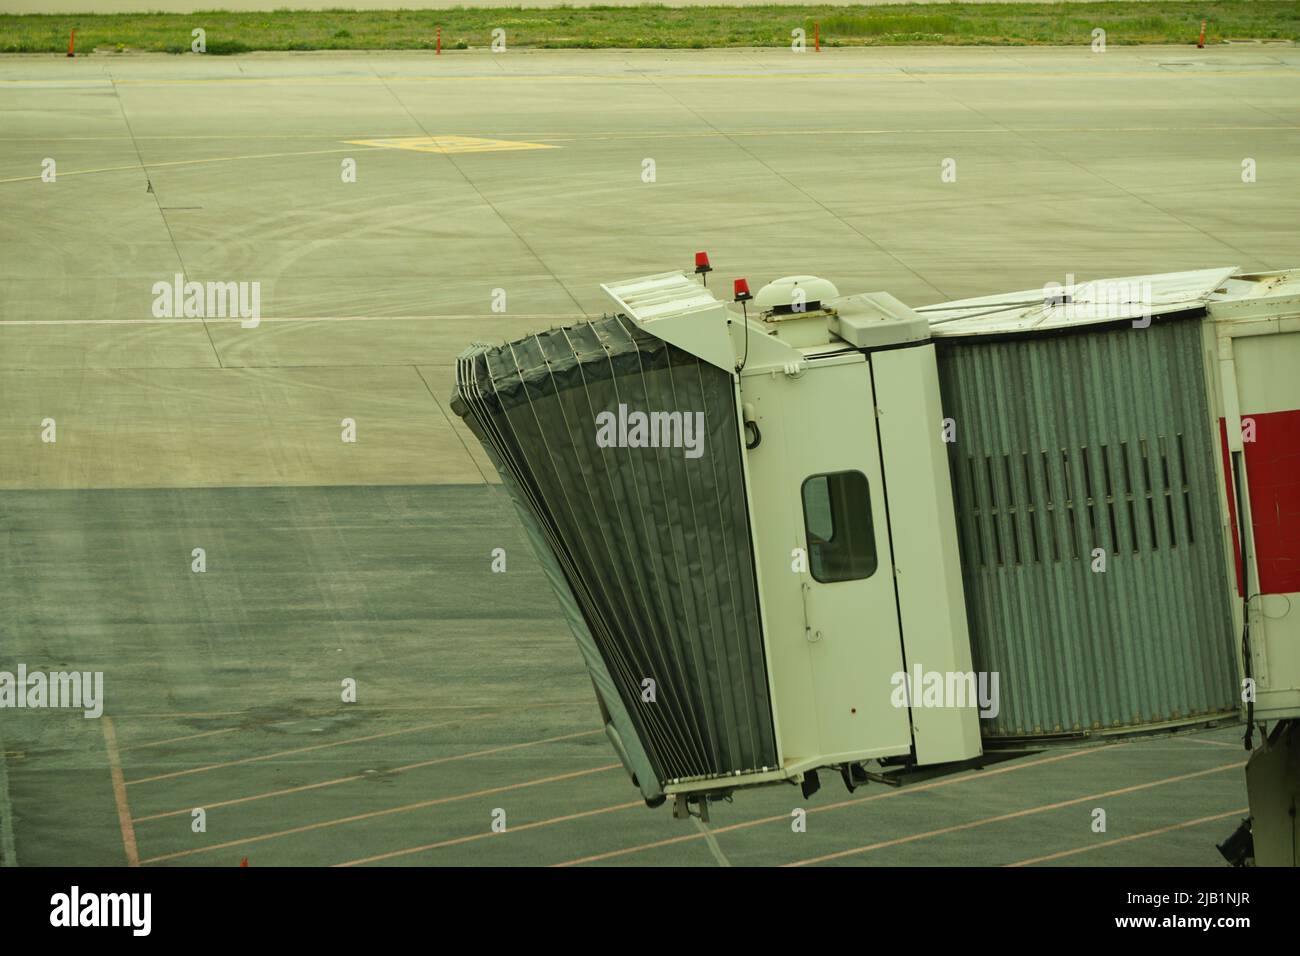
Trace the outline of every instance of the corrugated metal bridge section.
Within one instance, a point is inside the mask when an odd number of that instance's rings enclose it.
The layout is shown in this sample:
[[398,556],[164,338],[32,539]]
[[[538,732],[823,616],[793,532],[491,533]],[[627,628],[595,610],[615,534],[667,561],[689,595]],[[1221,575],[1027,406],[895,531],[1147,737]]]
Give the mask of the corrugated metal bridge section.
[[[1001,713],[983,724],[985,737],[1045,736],[1203,719],[1236,711],[1234,645],[1214,470],[1217,462],[1206,404],[1199,321],[1194,317],[1158,321],[1148,328],[1112,327],[1095,331],[989,340],[953,339],[938,342],[945,415],[956,420],[951,458],[975,666],[1000,673]],[[1104,553],[1105,573],[1094,572],[1094,548]]]

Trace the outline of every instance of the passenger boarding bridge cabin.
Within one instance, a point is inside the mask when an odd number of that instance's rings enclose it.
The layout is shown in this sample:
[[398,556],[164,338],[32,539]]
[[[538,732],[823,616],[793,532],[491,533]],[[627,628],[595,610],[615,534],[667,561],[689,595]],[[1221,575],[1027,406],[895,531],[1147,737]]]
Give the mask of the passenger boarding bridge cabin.
[[[1230,268],[1067,285],[912,309],[885,292],[841,296],[829,281],[805,275],[776,280],[751,298],[742,280],[727,303],[704,284],[708,260],[695,276],[669,272],[605,285],[612,313],[500,346],[475,345],[459,358],[454,404],[492,456],[557,593],[594,684],[608,737],[648,804],[675,797],[679,814],[750,785],[794,782],[809,796],[828,767],[851,789],[871,779],[895,782],[920,767],[962,768],[980,760],[984,749],[1248,719],[1273,723],[1251,766],[1264,766],[1274,794],[1296,789],[1294,717],[1300,716],[1300,511],[1294,466],[1300,435],[1300,272],[1241,276]],[[689,420],[696,453],[683,446]]]

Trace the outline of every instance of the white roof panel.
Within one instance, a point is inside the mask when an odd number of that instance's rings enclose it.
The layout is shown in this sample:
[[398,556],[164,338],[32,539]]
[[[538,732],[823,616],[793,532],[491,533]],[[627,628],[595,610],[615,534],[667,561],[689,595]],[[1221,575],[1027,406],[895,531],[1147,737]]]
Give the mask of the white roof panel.
[[1137,319],[1146,316],[1176,312],[1204,306],[1211,295],[1239,270],[1235,266],[1212,269],[1092,280],[942,303],[915,309],[929,320],[933,337],[948,337],[1046,331],[1094,324]]
[[601,287],[617,306],[619,311],[638,321],[644,321],[692,312],[721,305],[709,289],[679,272],[653,275],[606,284]]

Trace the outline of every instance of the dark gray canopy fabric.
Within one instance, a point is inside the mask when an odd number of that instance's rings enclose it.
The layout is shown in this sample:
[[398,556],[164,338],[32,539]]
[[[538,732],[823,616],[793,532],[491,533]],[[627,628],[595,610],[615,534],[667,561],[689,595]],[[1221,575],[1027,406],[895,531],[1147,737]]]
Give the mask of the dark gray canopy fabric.
[[[523,516],[588,664],[616,748],[648,798],[673,780],[734,775],[778,766],[764,654],[733,377],[650,335],[620,316],[541,333],[498,347],[475,346],[460,357],[452,404],[490,453]],[[691,433],[663,427],[657,447],[639,447],[647,436],[622,427],[637,412],[704,423],[697,447],[675,440]],[[607,411],[618,424],[598,439],[598,425]]]

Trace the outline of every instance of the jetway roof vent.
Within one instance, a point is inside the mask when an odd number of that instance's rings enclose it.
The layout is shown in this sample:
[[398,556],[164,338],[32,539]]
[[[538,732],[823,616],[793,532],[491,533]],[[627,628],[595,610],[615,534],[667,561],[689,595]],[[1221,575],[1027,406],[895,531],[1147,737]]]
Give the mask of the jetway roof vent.
[[763,286],[754,297],[755,306],[770,321],[778,321],[787,316],[798,318],[805,317],[810,313],[822,310],[825,304],[839,295],[837,288],[828,280],[808,275],[781,277]]

